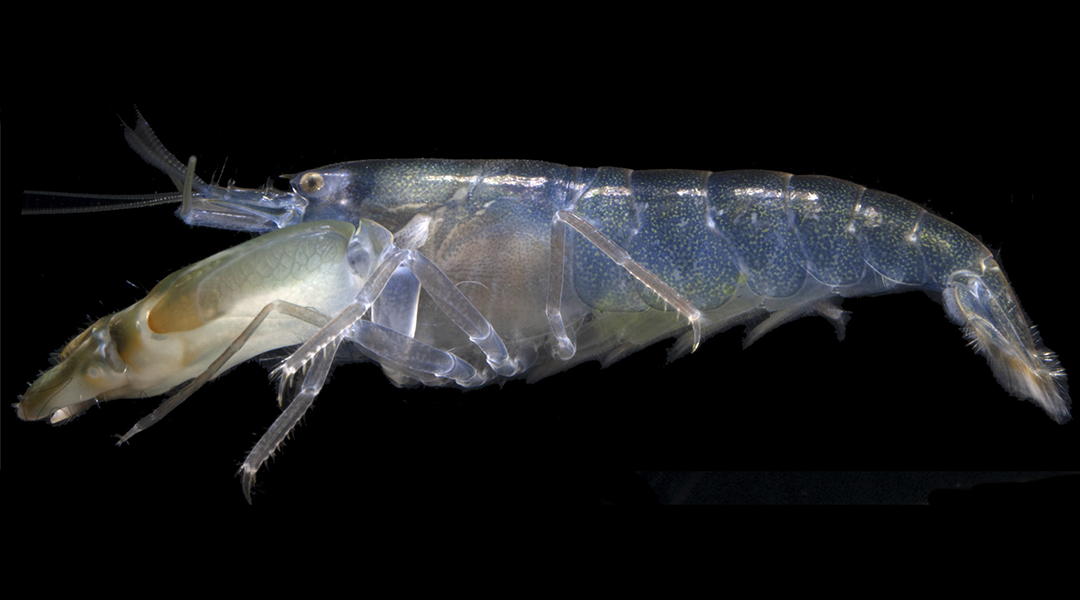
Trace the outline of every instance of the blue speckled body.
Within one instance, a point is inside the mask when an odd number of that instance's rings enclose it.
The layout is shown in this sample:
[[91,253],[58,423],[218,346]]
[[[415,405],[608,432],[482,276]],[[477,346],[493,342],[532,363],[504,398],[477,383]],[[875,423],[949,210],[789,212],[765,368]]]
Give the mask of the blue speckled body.
[[[439,213],[447,217],[456,242],[462,228],[513,237],[544,238],[556,210],[575,210],[650,269],[662,274],[704,310],[721,307],[737,283],[745,283],[756,295],[783,299],[798,293],[809,277],[829,286],[852,286],[863,280],[870,268],[894,283],[917,285],[940,291],[950,271],[962,265],[973,266],[991,255],[971,234],[901,198],[830,177],[793,175],[767,171],[710,172],[675,170],[636,171],[609,167],[585,169],[532,161],[375,160],[340,164],[321,171],[344,171],[350,181],[333,205],[343,197],[354,207],[346,219],[371,218],[395,232],[417,213]],[[625,286],[628,275],[587,246],[573,254],[576,288],[589,305],[617,311],[641,311],[651,305],[637,295],[610,291]],[[343,217],[312,204],[304,220]]]
[[[706,314],[708,334],[779,311],[780,318],[767,322],[758,335],[831,299],[909,289],[941,292],[956,273],[976,272],[1000,303],[997,317],[1008,322],[1029,348],[1035,345],[1005,279],[987,249],[969,233],[902,198],[829,177],[792,175],[768,171],[711,172],[676,170],[635,171],[609,167],[585,169],[531,160],[363,160],[316,169],[332,184],[307,198],[305,219],[371,219],[397,233],[419,216],[431,221],[418,250],[439,265],[498,330],[513,351],[537,356],[532,376],[539,377],[588,359],[613,360],[642,345],[687,331],[666,302],[581,236],[571,233],[563,265],[572,284],[561,300],[562,317],[576,328],[580,348],[572,361],[550,363],[550,328],[544,316],[550,263],[552,220],[559,210],[578,214]],[[469,354],[468,340],[442,322],[438,311],[423,307],[417,340]],[[684,338],[675,354],[688,350],[691,343]]]

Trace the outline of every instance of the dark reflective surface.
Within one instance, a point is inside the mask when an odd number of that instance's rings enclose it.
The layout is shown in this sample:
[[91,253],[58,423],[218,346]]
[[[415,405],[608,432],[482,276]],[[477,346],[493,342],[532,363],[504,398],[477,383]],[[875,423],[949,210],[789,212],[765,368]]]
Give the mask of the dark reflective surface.
[[641,477],[656,494],[657,502],[663,504],[986,504],[1040,503],[1063,504],[1077,500],[1078,482],[1076,475],[1048,472],[968,471],[764,471],[698,472],[641,472]]

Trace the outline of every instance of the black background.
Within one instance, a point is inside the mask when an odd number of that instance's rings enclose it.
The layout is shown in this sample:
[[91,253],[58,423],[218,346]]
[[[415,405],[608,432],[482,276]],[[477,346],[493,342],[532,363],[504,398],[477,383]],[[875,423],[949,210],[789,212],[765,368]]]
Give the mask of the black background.
[[[998,253],[1025,309],[1068,368],[1075,368],[1071,243],[1076,234],[1070,175],[1055,168],[1052,145],[1058,126],[1045,79],[995,62],[938,66],[931,74],[902,58],[869,68],[840,63],[760,65],[744,70],[727,63],[686,71],[633,64],[609,71],[588,63],[523,63],[464,75],[453,65],[432,61],[385,74],[313,65],[309,74],[271,83],[252,72],[180,87],[169,81],[117,99],[57,94],[6,111],[4,222],[4,399],[12,404],[57,349],[94,319],[133,303],[167,273],[251,237],[245,233],[189,228],[163,207],[116,213],[19,217],[17,195],[23,189],[122,194],[172,190],[167,178],[140,160],[123,142],[120,119],[133,123],[136,103],[167,148],[182,159],[196,153],[204,179],[216,172],[244,186],[257,187],[269,177],[347,160],[406,157],[527,158],[575,165],[717,170],[755,168],[836,176],[913,200],[968,229]],[[744,351],[741,328],[713,337],[694,354],[667,365],[665,343],[602,370],[594,362],[529,386],[521,381],[464,393],[453,389],[396,389],[371,363],[339,367],[283,450],[258,475],[255,505],[589,502],[630,480],[631,471],[1058,471],[1075,466],[1076,424],[1056,425],[1037,406],[1010,398],[936,303],[918,293],[845,301],[854,314],[842,344],[826,320],[806,318],[780,328]],[[207,386],[157,426],[117,449],[114,438],[159,403],[156,399],[113,401],[62,427],[20,422],[7,406],[2,414],[5,477],[22,501],[39,506],[73,496],[90,503],[220,506],[244,504],[235,469],[278,412],[265,368],[247,363]],[[743,489],[715,501],[796,501]],[[864,487],[847,485],[832,501],[870,502]]]

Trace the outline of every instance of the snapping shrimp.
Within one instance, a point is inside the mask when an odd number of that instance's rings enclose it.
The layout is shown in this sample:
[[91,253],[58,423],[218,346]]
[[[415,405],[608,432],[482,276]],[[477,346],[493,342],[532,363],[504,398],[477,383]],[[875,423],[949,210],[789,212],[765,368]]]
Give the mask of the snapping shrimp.
[[102,319],[66,347],[58,364],[32,385],[18,406],[21,418],[62,421],[100,400],[164,393],[190,380],[176,395],[132,429],[124,439],[154,423],[205,382],[238,363],[277,347],[301,345],[280,367],[279,398],[293,401],[245,462],[243,483],[248,499],[254,475],[318,394],[338,346],[350,343],[381,366],[394,383],[474,387],[521,376],[537,379],[590,359],[611,362],[657,340],[678,336],[676,355],[692,350],[702,339],[738,323],[757,319],[747,343],[802,314],[823,314],[843,332],[840,298],[919,288],[942,296],[950,317],[964,326],[1009,392],[1036,402],[1059,423],[1069,419],[1064,370],[1039,342],[991,253],[968,233],[906,201],[839,180],[764,172],[637,171],[575,168],[528,161],[367,161],[340,164],[295,175],[288,192],[207,186],[164,150],[142,118],[128,136],[138,151],[175,178],[183,196],[182,216],[190,223],[270,233],[176,272],[129,309]]

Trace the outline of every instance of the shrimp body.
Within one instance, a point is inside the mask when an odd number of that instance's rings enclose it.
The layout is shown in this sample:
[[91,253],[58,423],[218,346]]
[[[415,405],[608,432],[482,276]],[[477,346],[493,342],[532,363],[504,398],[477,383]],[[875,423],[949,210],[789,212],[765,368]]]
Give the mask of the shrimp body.
[[20,418],[61,421],[99,400],[161,394],[190,380],[188,386],[130,431],[124,440],[156,421],[201,385],[230,366],[273,349],[300,345],[278,368],[279,396],[293,401],[254,449],[243,467],[245,494],[258,470],[314,400],[342,343],[359,349],[349,356],[377,361],[395,385],[478,387],[519,377],[536,380],[590,359],[608,364],[659,340],[678,336],[673,357],[693,350],[704,338],[737,324],[751,324],[747,345],[785,322],[812,313],[827,317],[843,338],[846,316],[838,306],[844,297],[917,290],[941,296],[949,317],[963,327],[1007,391],[1038,404],[1058,423],[1070,419],[1064,370],[1040,342],[992,253],[970,233],[906,200],[838,179],[763,171],[636,171],[608,167],[589,169],[525,160],[371,160],[336,164],[293,176],[290,191],[228,189],[197,182],[159,146],[148,127],[132,132],[185,192],[181,217],[193,224],[271,232],[174,273],[132,307],[98,321],[63,350],[58,364],[33,383],[17,407]]
[[[599,358],[607,364],[653,341],[685,332],[674,355],[689,351],[701,338],[737,323],[760,322],[748,335],[747,345],[784,322],[813,312],[831,318],[842,337],[844,318],[838,307],[841,298],[918,289],[942,297],[948,314],[988,358],[999,381],[1013,394],[1037,402],[1058,422],[1069,418],[1063,371],[1035,335],[993,254],[971,234],[907,200],[834,178],[763,171],[636,171],[614,168],[585,169],[531,161],[472,161],[396,160],[347,163],[301,174],[294,181],[294,194],[303,194],[315,218],[369,218],[418,242],[417,250],[435,261],[504,336],[512,354],[528,358],[531,378],[537,379],[582,361]],[[416,334],[435,347],[468,347],[454,328],[440,327]],[[559,323],[574,323],[567,329],[569,352],[559,352]],[[321,188],[303,192],[304,181],[323,181]],[[355,209],[352,215],[330,214],[344,205]],[[553,283],[562,275],[569,283],[558,292]],[[569,215],[576,215],[575,226],[560,227]],[[658,294],[655,279],[670,287]],[[701,331],[685,326],[700,320]],[[634,262],[647,276],[626,266]]]

